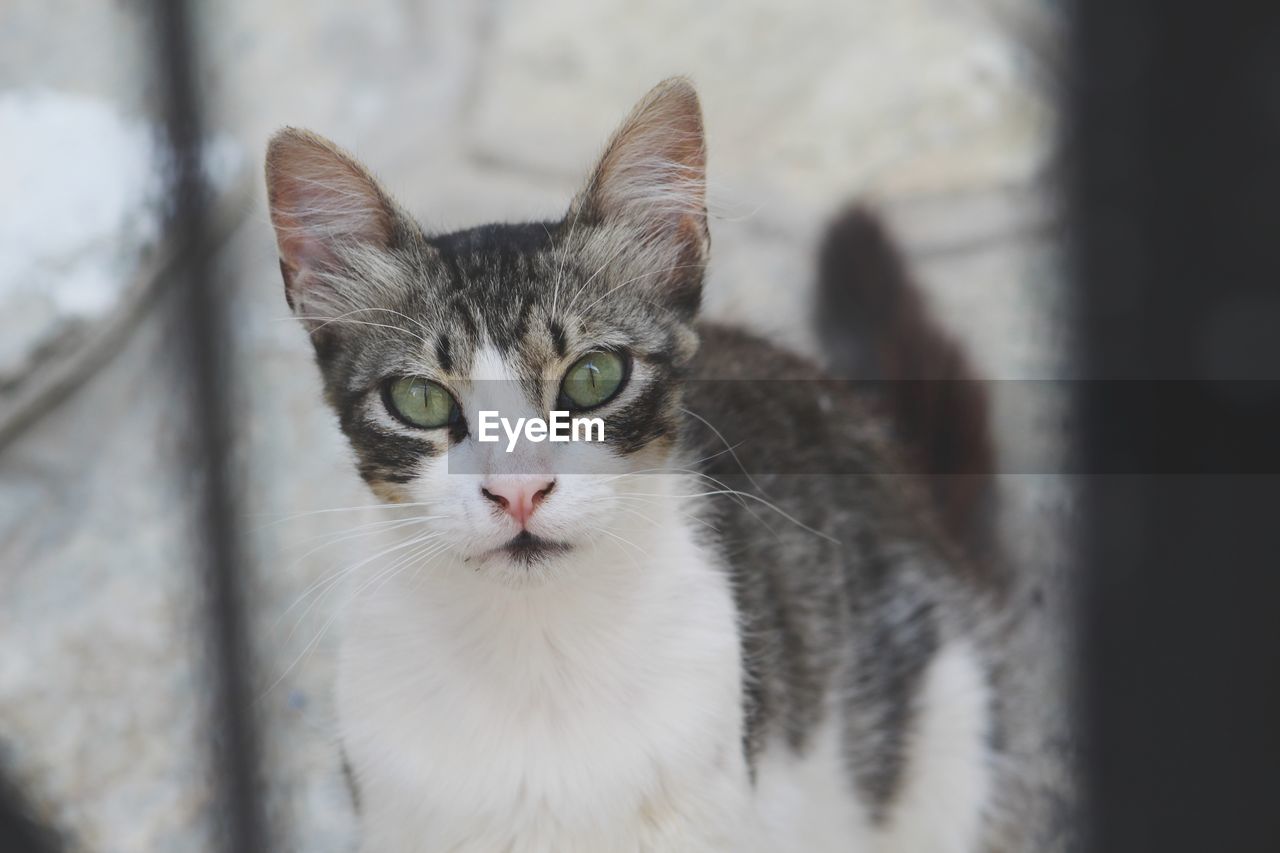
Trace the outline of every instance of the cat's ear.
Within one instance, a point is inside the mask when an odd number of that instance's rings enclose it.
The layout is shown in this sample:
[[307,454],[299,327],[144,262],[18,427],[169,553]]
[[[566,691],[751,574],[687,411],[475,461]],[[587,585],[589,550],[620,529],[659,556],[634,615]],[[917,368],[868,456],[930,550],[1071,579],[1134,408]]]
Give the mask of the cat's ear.
[[706,154],[701,108],[696,91],[686,78],[672,78],[658,85],[643,98],[611,138],[586,187],[575,200],[569,218],[584,216],[599,223],[620,222],[639,230],[639,239],[654,252],[654,260],[672,268],[671,284],[678,289],[695,291],[681,296],[692,301],[695,309],[709,246],[705,192]]
[[365,168],[331,142],[307,131],[289,128],[277,132],[269,142],[266,159],[266,180],[271,218],[275,229],[287,301],[292,309],[310,328],[350,306],[356,294],[343,292],[361,284],[355,267],[363,250],[384,251],[392,247],[397,234],[398,209]]

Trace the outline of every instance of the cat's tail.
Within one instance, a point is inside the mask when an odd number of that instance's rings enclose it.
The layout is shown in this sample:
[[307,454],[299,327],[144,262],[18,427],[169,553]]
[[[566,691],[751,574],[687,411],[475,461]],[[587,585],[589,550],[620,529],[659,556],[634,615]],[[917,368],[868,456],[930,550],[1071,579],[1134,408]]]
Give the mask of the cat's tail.
[[829,227],[820,251],[815,324],[833,376],[870,383],[914,470],[923,473],[942,522],[955,539],[976,557],[986,557],[994,541],[994,457],[987,388],[976,376],[963,349],[935,320],[881,219],[865,207],[855,206],[842,213]]

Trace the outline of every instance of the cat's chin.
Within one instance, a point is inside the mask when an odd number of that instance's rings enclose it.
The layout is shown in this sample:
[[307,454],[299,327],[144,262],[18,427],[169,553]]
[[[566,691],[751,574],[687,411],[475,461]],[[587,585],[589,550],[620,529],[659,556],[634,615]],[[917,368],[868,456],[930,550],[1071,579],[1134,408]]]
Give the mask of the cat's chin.
[[540,563],[550,561],[572,550],[572,546],[567,543],[551,540],[524,530],[502,545],[487,552],[482,556],[489,558],[509,561],[528,568]]
[[519,587],[540,586],[558,575],[557,568],[563,565],[565,558],[574,550],[574,546],[566,542],[551,540],[523,530],[503,544],[470,557],[466,561],[477,574],[504,586]]

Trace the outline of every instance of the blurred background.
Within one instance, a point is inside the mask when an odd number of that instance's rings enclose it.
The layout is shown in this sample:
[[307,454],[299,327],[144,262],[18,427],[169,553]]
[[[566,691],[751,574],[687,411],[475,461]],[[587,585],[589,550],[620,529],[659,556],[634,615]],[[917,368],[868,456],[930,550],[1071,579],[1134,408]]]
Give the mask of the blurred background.
[[[348,532],[374,517],[336,509],[370,504],[332,416],[322,403],[309,343],[284,302],[260,170],[266,138],[283,124],[311,128],[354,152],[429,229],[447,229],[489,221],[559,217],[614,126],[652,85],[671,74],[688,74],[700,89],[708,126],[713,254],[706,311],[810,351],[809,309],[816,243],[826,220],[853,198],[883,209],[943,322],[969,346],[982,375],[995,379],[1052,379],[1070,375],[1055,148],[1063,50],[1058,6],[1045,0],[827,0],[633,3],[628,0],[225,1],[198,5],[196,57],[207,128],[205,173],[215,190],[213,282],[232,310],[238,510],[250,547],[246,578],[254,712],[261,722],[265,803],[277,850],[350,850],[354,822],[331,721],[333,572],[359,560],[368,542]],[[154,34],[148,5],[130,0],[8,0],[0,6],[0,756],[38,809],[90,851],[210,850],[215,798],[198,542],[192,527],[191,430],[172,354],[179,330],[161,304],[173,251],[160,228],[166,211]],[[1071,497],[1062,477],[1032,473],[1001,477],[1009,543],[1026,575],[1027,704],[1046,721],[1024,750],[1060,749],[1065,740],[1067,653],[1062,539]],[[994,384],[1001,454],[1042,459],[1062,447],[1061,402],[1017,382]]]

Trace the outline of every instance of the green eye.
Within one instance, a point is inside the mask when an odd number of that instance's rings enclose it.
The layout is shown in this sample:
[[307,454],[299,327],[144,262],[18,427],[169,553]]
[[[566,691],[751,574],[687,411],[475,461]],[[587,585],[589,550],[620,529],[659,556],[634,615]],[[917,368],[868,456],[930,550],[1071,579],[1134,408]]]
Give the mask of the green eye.
[[615,396],[621,389],[626,378],[626,361],[617,352],[599,351],[585,355],[571,366],[562,381],[561,396],[573,409],[584,410],[600,406]]
[[460,416],[460,412],[451,394],[442,386],[437,383],[417,377],[404,377],[390,382],[386,388],[385,398],[388,406],[394,415],[414,426],[427,429],[441,428],[457,420]]

